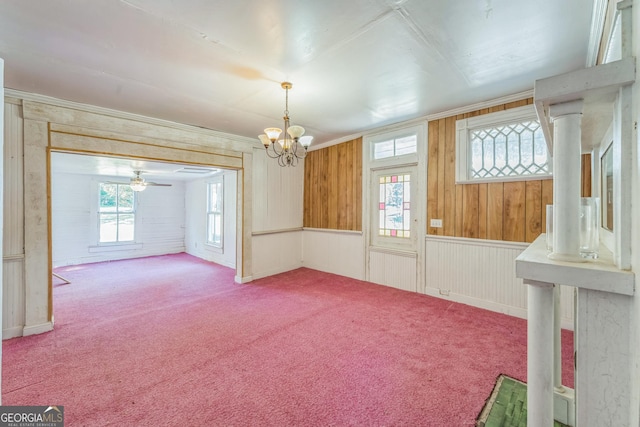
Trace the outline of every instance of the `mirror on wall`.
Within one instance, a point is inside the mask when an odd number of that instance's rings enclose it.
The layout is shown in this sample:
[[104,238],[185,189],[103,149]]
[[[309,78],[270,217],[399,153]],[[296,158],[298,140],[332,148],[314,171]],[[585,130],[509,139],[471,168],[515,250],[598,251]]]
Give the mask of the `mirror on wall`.
[[601,158],[601,190],[602,206],[601,210],[602,214],[601,221],[602,227],[610,231],[613,231],[614,216],[613,191],[613,152],[612,148],[613,144],[610,144]]

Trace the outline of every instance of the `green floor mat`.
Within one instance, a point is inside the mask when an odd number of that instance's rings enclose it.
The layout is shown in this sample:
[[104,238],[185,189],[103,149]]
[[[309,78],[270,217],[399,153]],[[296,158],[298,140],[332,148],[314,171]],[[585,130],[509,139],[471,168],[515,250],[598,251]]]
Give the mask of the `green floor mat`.
[[[501,374],[497,380],[493,390],[483,409],[477,419],[476,424],[477,427],[527,427],[527,387],[525,383],[519,381]],[[569,427],[556,421],[553,427]]]

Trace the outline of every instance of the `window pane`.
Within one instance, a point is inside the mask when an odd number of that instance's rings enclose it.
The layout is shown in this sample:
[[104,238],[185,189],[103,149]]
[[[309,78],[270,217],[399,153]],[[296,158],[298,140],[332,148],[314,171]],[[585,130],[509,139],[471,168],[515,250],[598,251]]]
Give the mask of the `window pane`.
[[118,214],[118,241],[134,241],[134,214]]
[[378,142],[374,144],[374,159],[379,159],[386,158],[394,156],[394,140],[390,140],[388,141]]
[[100,199],[99,206],[101,211],[107,209],[111,208],[110,211],[115,211],[117,204],[116,205],[117,197],[117,184],[112,184],[100,183]]
[[129,211],[129,212],[133,211],[134,205],[134,192],[129,185],[118,185],[118,210],[121,211]]
[[382,236],[406,238],[409,237],[410,221],[410,174],[402,175],[390,175],[381,177],[379,187],[380,187],[379,214],[379,229],[378,234]]
[[100,242],[104,243],[115,242],[117,241],[118,228],[117,221],[117,214],[104,214],[100,213],[99,216],[99,226]]
[[406,137],[400,138],[395,140],[395,155],[398,156],[408,154],[417,153],[417,135],[412,135]]
[[220,214],[212,213],[208,215],[208,221],[207,228],[208,232],[207,241],[208,243],[217,245],[221,244],[221,236],[222,218]]

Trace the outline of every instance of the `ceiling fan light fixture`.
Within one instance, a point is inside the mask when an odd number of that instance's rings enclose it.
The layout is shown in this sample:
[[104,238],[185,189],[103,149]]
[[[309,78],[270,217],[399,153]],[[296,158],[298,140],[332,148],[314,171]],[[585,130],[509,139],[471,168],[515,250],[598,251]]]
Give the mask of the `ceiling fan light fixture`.
[[146,189],[145,180],[139,177],[135,177],[131,179],[130,186],[133,191],[138,192],[143,191]]
[[138,192],[143,191],[146,189],[146,185],[145,181],[140,175],[141,171],[134,171],[135,176],[131,178],[130,183],[129,185],[134,192]]
[[[295,166],[299,159],[303,159],[306,156],[307,150],[313,138],[312,136],[304,136],[305,130],[302,126],[294,125],[290,125],[290,121],[288,107],[288,92],[292,87],[292,83],[288,82],[282,82],[281,86],[285,91],[284,130],[275,127],[264,129],[265,134],[259,136],[260,141],[264,145],[266,152],[269,157],[277,159],[279,166]],[[282,139],[278,138],[283,133]],[[277,140],[278,144],[274,144]]]

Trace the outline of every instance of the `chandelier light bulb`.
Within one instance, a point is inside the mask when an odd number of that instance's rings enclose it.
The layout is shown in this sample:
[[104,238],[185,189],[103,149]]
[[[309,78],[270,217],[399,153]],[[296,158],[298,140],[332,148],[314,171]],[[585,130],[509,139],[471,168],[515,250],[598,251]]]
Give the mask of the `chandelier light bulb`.
[[263,134],[262,134],[258,136],[261,142],[267,149],[269,146],[272,142],[267,135]]
[[272,142],[277,140],[280,135],[283,131],[279,128],[274,128],[268,128],[264,130],[265,133]]
[[289,127],[287,131],[290,136],[295,140],[299,138],[305,133],[305,129],[300,126],[294,125]]
[[299,138],[300,145],[301,144],[305,149],[306,150],[311,145],[313,138],[313,136],[303,136]]

